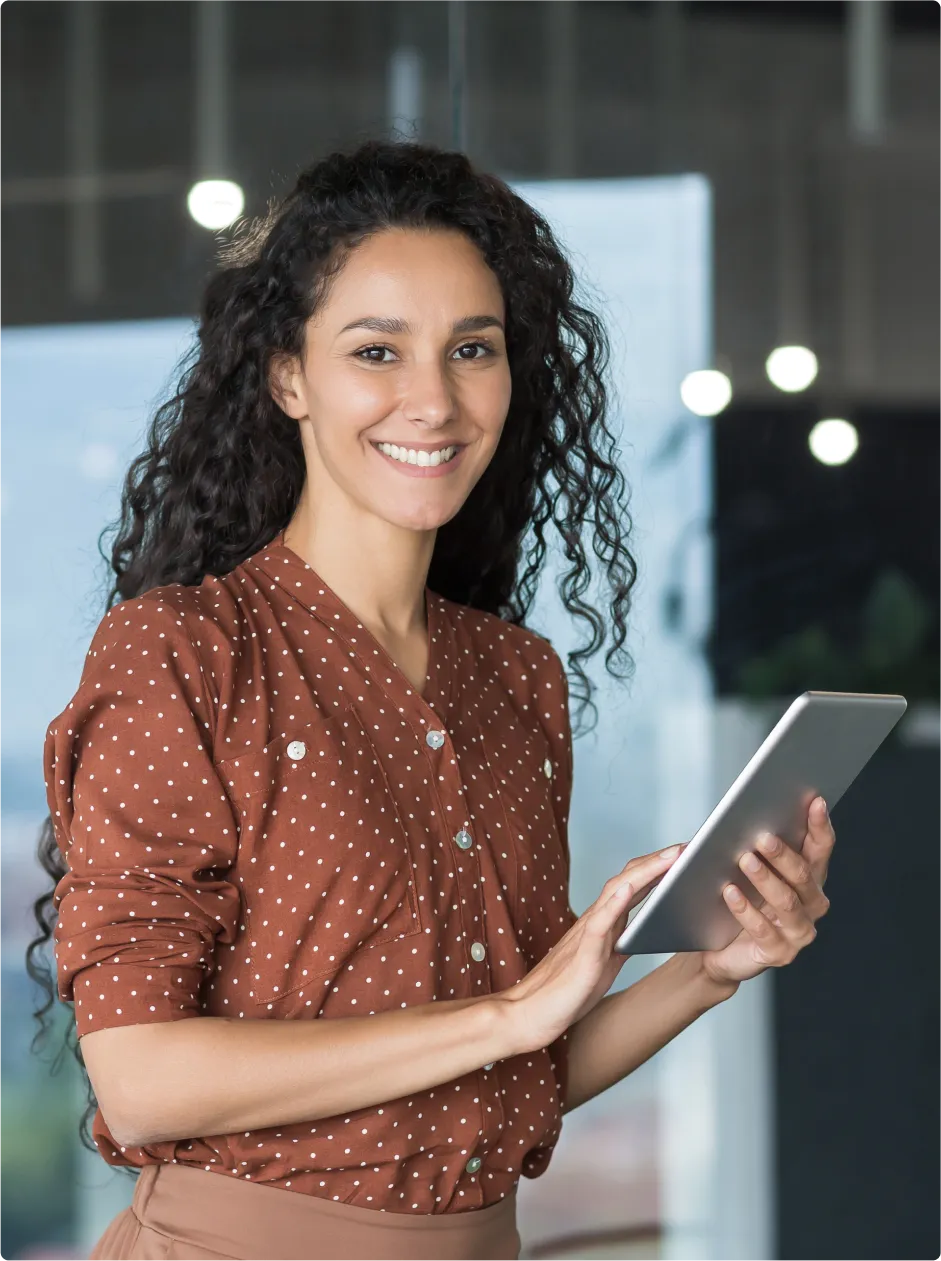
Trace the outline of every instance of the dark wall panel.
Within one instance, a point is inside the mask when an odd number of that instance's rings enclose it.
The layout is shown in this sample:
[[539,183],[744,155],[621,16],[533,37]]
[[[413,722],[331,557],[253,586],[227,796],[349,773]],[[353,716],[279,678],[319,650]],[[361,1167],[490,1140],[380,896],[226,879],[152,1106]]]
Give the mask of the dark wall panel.
[[885,744],[832,812],[838,840],[826,889],[833,903],[812,947],[775,975],[775,1042],[777,1050],[777,1174],[779,1258],[935,1259],[941,1249],[939,1229],[939,1006],[938,899],[939,877],[939,765],[937,745],[919,748]]

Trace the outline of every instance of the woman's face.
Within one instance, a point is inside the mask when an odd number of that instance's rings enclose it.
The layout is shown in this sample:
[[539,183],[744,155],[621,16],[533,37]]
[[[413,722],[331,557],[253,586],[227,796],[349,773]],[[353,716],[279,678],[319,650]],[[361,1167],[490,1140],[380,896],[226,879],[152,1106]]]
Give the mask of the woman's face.
[[[511,383],[503,326],[506,313],[499,283],[474,245],[459,231],[388,229],[365,242],[350,255],[322,307],[307,325],[304,364],[294,363],[279,377],[285,389],[278,401],[287,414],[300,421],[308,472],[309,500],[327,509],[338,493],[363,510],[399,527],[421,531],[435,530],[456,514],[495,453],[510,403]],[[412,462],[439,448],[447,455],[454,457],[436,467]]]

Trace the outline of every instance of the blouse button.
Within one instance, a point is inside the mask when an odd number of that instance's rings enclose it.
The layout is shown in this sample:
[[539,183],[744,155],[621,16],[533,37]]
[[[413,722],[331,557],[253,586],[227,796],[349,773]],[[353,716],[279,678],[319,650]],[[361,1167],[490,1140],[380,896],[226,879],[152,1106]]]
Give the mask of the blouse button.
[[482,961],[485,957],[486,952],[483,944],[479,942],[474,942],[471,947],[471,956],[476,961]]
[[303,741],[293,740],[287,746],[287,752],[289,757],[295,761],[305,756],[306,752],[306,746]]
[[432,749],[438,749],[442,747],[445,742],[445,736],[443,731],[435,730],[430,730],[426,736],[426,742]]
[[546,758],[543,767],[544,773],[547,778],[551,778],[552,774],[552,764],[550,759]]
[[460,848],[465,850],[471,847],[473,843],[473,839],[470,833],[462,827],[455,835],[453,839]]
[[473,1157],[466,1163],[466,1171],[470,1173],[475,1173],[480,1169],[482,1161],[479,1157]]

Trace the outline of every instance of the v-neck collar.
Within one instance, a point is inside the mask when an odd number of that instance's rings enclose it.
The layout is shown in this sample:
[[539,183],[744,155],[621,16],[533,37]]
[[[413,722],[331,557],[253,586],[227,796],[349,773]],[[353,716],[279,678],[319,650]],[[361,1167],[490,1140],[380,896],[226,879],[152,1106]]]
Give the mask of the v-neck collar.
[[404,708],[417,704],[426,722],[443,721],[450,706],[452,697],[453,635],[443,598],[426,585],[424,593],[428,631],[428,649],[424,696],[419,693],[385,647],[313,568],[284,542],[282,530],[271,542],[248,558],[243,564],[257,566],[285,592],[325,625],[342,637],[347,646],[368,665],[374,665],[376,653],[390,674],[396,702]]

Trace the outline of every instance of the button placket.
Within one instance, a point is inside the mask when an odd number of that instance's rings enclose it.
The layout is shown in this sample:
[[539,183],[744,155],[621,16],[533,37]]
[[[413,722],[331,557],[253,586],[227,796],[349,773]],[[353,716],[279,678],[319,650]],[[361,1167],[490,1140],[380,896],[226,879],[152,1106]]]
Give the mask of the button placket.
[[[464,947],[467,952],[467,992],[471,995],[494,992],[491,969],[485,962],[488,948],[483,941],[470,940],[474,934],[487,932],[477,851],[481,843],[470,820],[466,816],[467,807],[452,736],[447,727],[447,692],[441,685],[445,657],[443,653],[438,659],[436,682],[445,698],[445,704],[430,706],[418,695],[417,700],[424,719],[424,755],[434,778],[434,793],[438,803],[437,816],[450,834],[449,840],[442,840],[442,846],[452,845],[462,853],[451,855],[455,862],[455,898],[464,931]],[[495,1061],[483,1066],[486,1077],[479,1087],[478,1111],[480,1130],[477,1146],[484,1156],[473,1156],[465,1163],[465,1176],[478,1174],[488,1151],[497,1147],[505,1130],[506,1116],[498,1075],[494,1073]],[[466,1187],[465,1204],[469,1197],[479,1195],[482,1204],[484,1190],[480,1177],[472,1177],[470,1187]],[[462,826],[454,832],[453,822],[461,821]]]
[[[471,931],[482,931],[484,924],[483,899],[479,869],[473,854],[474,837],[466,817],[462,826],[452,836],[453,845],[464,851],[471,863],[467,864],[455,864],[454,877],[458,900],[467,910],[467,914],[462,913],[466,934],[471,937]],[[444,748],[445,754],[430,760],[441,775],[440,767],[447,752],[448,736],[443,729],[434,728],[425,732],[425,744],[436,752]],[[458,783],[454,792],[450,791],[448,779],[438,779],[438,795],[445,812],[449,805],[464,808],[463,792]],[[474,968],[468,978],[468,995],[487,994],[492,990],[487,968]],[[469,950],[473,962],[482,963],[487,956],[487,948],[482,941],[472,941]]]
[[[453,747],[446,731],[435,727],[425,733],[428,761],[434,772],[437,794],[445,821],[451,814],[463,820],[461,828],[451,836],[451,843],[465,853],[465,861],[455,865],[456,894],[459,907],[466,898],[466,908],[462,908],[462,918],[467,936],[473,931],[483,931],[486,923],[477,857],[474,851],[475,839],[470,822],[464,815],[466,807],[459,777],[449,761]],[[480,1144],[497,1144],[505,1124],[505,1113],[496,1075],[490,1075],[481,1089],[480,1116]],[[489,968],[480,966],[487,954],[484,942],[472,941],[469,951],[472,961],[469,965],[467,988],[470,995],[493,992]],[[480,1157],[474,1157],[465,1168],[468,1173],[475,1173],[481,1166]],[[484,1066],[489,1075],[495,1064],[491,1063]],[[483,1191],[478,1179],[476,1183],[482,1197]],[[440,722],[440,717],[436,714],[433,721]],[[471,887],[476,880],[477,890]],[[449,768],[454,775],[446,774]]]

